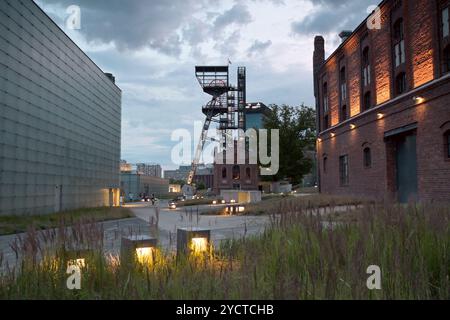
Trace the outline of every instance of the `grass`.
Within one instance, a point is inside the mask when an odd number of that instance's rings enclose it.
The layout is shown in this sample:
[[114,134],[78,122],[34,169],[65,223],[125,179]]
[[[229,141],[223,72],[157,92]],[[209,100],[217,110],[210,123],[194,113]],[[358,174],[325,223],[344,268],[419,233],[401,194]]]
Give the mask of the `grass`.
[[[51,250],[47,251],[36,245],[36,234],[30,233],[23,244],[22,255],[26,257],[20,265],[20,272],[11,271],[0,279],[0,299],[244,299],[450,299],[450,208],[425,205],[408,207],[386,204],[369,204],[354,219],[334,221],[334,215],[319,216],[319,207],[286,201],[282,215],[272,215],[272,223],[264,233],[250,238],[226,241],[209,257],[184,257],[177,259],[171,252],[160,252],[152,266],[132,265],[121,265],[119,257],[106,257],[101,254],[100,230],[81,224],[69,235],[60,230],[48,238],[55,247],[77,246],[81,238],[96,250],[82,273],[82,290],[72,291],[66,289],[65,264],[60,255],[52,256]],[[378,265],[382,272],[381,282],[382,290],[368,290],[366,286],[368,275],[366,271],[369,265]],[[46,258],[42,260],[36,259],[39,254]]]
[[30,228],[38,229],[39,230],[59,227],[61,224],[61,220],[64,220],[64,225],[69,226],[75,224],[80,221],[84,220],[84,221],[88,220],[93,222],[97,222],[134,217],[134,216],[130,210],[126,208],[117,208],[104,207],[98,208],[80,209],[45,215],[22,215],[0,216],[0,235],[5,235],[25,232]]

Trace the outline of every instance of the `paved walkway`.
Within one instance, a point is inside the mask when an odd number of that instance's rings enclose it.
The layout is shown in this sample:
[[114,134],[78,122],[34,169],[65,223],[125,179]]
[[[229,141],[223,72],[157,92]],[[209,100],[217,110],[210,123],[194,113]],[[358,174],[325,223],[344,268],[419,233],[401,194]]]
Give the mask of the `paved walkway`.
[[[213,208],[208,205],[180,208],[173,210],[168,209],[168,205],[167,201],[161,201],[155,207],[148,203],[137,203],[125,205],[135,214],[136,218],[125,219],[102,222],[100,223],[104,231],[104,250],[106,254],[118,254],[120,250],[120,245],[122,236],[131,235],[148,235],[158,237],[160,246],[164,249],[169,250],[175,250],[176,246],[176,229],[182,227],[197,227],[211,229],[211,237],[214,245],[219,245],[222,240],[227,239],[234,239],[257,234],[263,231],[266,225],[269,221],[269,217],[231,216],[204,216],[199,214],[200,212],[209,211]],[[25,236],[26,233],[3,236],[0,236],[0,254],[3,253],[3,262],[0,266],[0,272],[5,271],[7,266],[14,267],[17,263],[17,258],[13,248],[12,244]],[[157,224],[157,210],[159,210],[159,219]],[[215,207],[220,209],[220,205]],[[40,230],[39,234],[44,233]]]

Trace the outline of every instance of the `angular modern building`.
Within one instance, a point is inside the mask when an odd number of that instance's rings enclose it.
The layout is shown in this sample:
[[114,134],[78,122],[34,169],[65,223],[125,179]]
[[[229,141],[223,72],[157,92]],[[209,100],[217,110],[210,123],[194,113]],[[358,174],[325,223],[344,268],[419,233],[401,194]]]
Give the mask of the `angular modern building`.
[[402,202],[411,201],[450,201],[450,57],[449,0],[385,0],[379,5],[379,9],[352,32],[341,32],[343,43],[325,60],[324,39],[319,35],[315,40],[314,65],[314,83],[319,133],[317,144],[319,167],[320,190],[324,193],[357,195],[383,199],[392,199]]
[[0,214],[42,214],[84,207],[109,206],[119,203],[119,179],[121,128],[121,90],[115,85],[113,76],[105,74],[32,0],[1,0],[0,5]]

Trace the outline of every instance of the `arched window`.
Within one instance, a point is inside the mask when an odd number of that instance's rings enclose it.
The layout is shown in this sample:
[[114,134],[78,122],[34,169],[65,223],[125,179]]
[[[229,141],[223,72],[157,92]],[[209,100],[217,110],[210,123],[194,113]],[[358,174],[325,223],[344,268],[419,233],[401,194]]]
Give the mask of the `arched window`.
[[445,154],[447,159],[450,159],[450,130],[449,130],[444,134],[444,138]]
[[328,98],[328,89],[326,81],[323,85],[323,110],[324,114],[328,113],[329,109]]
[[364,110],[365,112],[365,110],[369,110],[372,106],[371,99],[371,92],[367,92],[364,96],[363,106]]
[[246,169],[246,177],[247,179],[251,179],[251,170],[248,166]]
[[346,76],[346,71],[345,67],[342,67],[340,71],[340,87],[341,99],[341,103],[345,103],[347,99],[347,95]]
[[239,180],[240,178],[240,167],[238,165],[234,165],[232,171],[233,179],[235,180]]
[[395,84],[396,94],[399,95],[405,92],[406,92],[406,74],[403,72],[401,72],[396,78]]
[[344,104],[341,108],[341,121],[343,121],[347,120],[348,116],[348,112],[346,104],[345,106]]
[[363,159],[364,167],[366,168],[370,168],[372,164],[371,149],[369,147],[365,147],[363,151]]
[[227,178],[227,169],[224,167],[222,170],[222,178],[225,179]]
[[396,68],[405,63],[406,57],[405,53],[404,34],[404,28],[403,19],[399,18],[395,23],[393,29],[393,38],[394,56],[394,60],[395,66]]
[[443,72],[446,73],[450,72],[450,45],[448,45],[443,51]]
[[367,47],[365,48],[364,49],[362,55],[362,82],[364,87],[370,85],[371,81],[370,61],[369,56],[369,48]]

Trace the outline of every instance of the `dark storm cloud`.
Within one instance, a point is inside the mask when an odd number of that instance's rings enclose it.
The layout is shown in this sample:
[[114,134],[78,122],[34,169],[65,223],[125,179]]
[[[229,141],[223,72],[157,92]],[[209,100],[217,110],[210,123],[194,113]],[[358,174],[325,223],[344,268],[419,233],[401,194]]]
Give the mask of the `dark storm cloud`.
[[255,54],[263,53],[266,50],[272,45],[272,41],[270,40],[268,40],[264,42],[259,40],[255,40],[252,45],[251,45],[247,51],[248,56],[250,57],[254,55]]
[[345,29],[354,30],[361,22],[364,18],[368,16],[367,10],[370,6],[379,4],[379,0],[309,0],[316,8],[315,12],[307,17],[303,20],[292,23],[292,29],[294,33],[301,34],[313,34],[315,33],[324,34],[332,32],[339,32]]
[[64,8],[74,4],[80,6],[82,18],[81,31],[88,41],[94,41],[104,43],[114,42],[118,49],[139,49],[145,47],[150,47],[168,55],[178,55],[181,49],[181,40],[176,32],[178,28],[191,18],[192,14],[203,7],[206,0],[134,0],[76,0],[40,0],[45,4],[54,4]]

